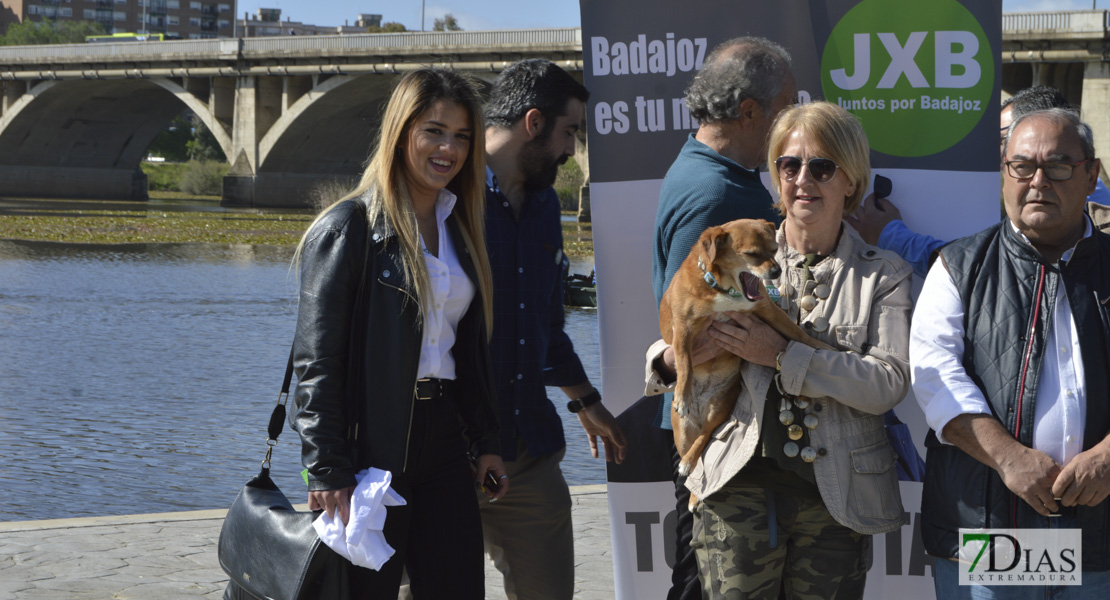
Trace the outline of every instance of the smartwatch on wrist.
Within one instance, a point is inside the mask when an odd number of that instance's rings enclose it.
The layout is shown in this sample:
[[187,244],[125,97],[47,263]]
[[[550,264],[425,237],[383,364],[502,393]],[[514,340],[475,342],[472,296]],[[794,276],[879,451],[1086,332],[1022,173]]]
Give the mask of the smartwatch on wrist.
[[601,401],[601,393],[595,389],[593,391],[579,398],[569,401],[567,405],[568,410],[573,413],[576,413],[587,407],[597,403]]

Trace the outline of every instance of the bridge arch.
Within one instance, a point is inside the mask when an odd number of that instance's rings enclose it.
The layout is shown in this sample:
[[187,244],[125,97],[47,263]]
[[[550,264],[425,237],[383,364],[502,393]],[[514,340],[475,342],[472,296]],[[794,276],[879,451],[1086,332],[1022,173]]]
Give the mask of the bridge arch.
[[[361,176],[379,130],[382,113],[398,76],[394,73],[335,75],[313,80],[313,86],[287,105],[262,137],[258,146],[259,166],[252,176],[252,198],[255,204],[276,203],[293,206],[305,206],[313,195],[315,187],[326,181],[354,182]],[[476,86],[484,95],[496,73],[491,73],[487,78],[475,77]]]
[[195,114],[215,137],[226,157],[232,157],[232,139],[225,126],[210,109],[209,104],[188,91],[175,80],[158,78],[150,80],[173,94]]
[[230,149],[230,137],[204,104],[171,80],[124,78],[45,81],[33,85],[0,116],[0,180],[5,180],[5,195],[44,195],[62,197],[78,197],[143,199],[147,198],[146,179],[139,166],[154,138],[187,106],[212,129],[222,147]]

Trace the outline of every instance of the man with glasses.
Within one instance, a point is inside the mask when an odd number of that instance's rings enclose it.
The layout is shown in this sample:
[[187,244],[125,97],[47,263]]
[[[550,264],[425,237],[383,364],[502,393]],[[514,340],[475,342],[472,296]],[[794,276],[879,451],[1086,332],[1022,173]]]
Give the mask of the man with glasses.
[[[869,243],[897,253],[914,267],[915,273],[924,278],[936,253],[946,241],[912,231],[902,220],[900,212],[890,200],[868,196],[856,214],[845,219]],[[1000,146],[1005,143],[1007,134],[1014,119],[1034,111],[1056,108],[1074,108],[1059,90],[1045,86],[1035,86],[1021,90],[1002,104],[1000,123]],[[1096,225],[1110,226],[1110,192],[1100,180],[1096,180],[1096,189],[1088,196],[1089,210]]]
[[[653,286],[657,304],[661,299],[670,281],[704,230],[740,218],[767,219],[777,224],[781,219],[772,206],[772,198],[760,179],[758,168],[765,162],[767,137],[776,115],[795,101],[797,90],[789,53],[779,45],[760,37],[742,37],[724,42],[713,50],[687,89],[685,100],[692,117],[700,123],[697,132],[690,135],[665,177],[661,188],[654,233]],[[694,554],[690,546],[693,517],[687,508],[689,497],[684,478],[677,475],[678,456],[671,443],[675,470],[677,523],[676,558],[668,600],[702,598]],[[670,430],[671,394],[667,395],[656,422],[660,427]]]
[[1104,535],[1110,508],[1110,374],[1110,236],[1095,230],[1085,210],[1086,196],[1093,191],[1099,170],[1091,130],[1074,111],[1057,108],[1016,117],[1003,148],[1003,199],[1007,219],[983,232],[945,245],[927,277],[912,321],[910,354],[914,392],[931,428],[922,506],[922,531],[925,548],[932,556],[938,598],[1045,598],[1044,586],[960,586],[971,565],[957,562],[962,528],[1082,529],[1082,586],[1059,586],[1050,594],[1056,599],[1110,597],[1110,537]]

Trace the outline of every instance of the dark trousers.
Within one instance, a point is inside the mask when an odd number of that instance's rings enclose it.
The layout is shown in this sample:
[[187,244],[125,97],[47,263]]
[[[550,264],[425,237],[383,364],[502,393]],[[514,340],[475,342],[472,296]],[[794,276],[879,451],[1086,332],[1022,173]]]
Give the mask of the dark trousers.
[[408,572],[413,596],[416,600],[447,598],[464,600],[485,598],[482,530],[473,480],[469,467],[457,409],[450,398],[435,400],[415,400],[406,471],[402,474],[393,473],[393,487],[408,501],[406,506],[388,508],[384,533],[387,543],[397,551],[379,572],[357,567],[351,569],[352,599],[393,600],[397,598],[403,567]]
[[676,504],[676,513],[675,560],[672,570],[672,586],[666,596],[667,600],[700,600],[703,596],[698,574],[698,568],[695,551],[691,546],[693,535],[694,516],[689,510],[690,491],[685,486],[686,477],[678,475],[678,467],[681,459],[672,437],[671,446]]

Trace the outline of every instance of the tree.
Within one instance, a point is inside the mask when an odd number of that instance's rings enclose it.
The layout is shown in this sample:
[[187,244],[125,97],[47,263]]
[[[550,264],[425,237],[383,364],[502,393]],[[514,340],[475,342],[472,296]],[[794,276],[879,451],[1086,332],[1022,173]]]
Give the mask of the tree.
[[190,160],[211,161],[217,161],[226,162],[227,160],[216,138],[200,119],[193,118],[193,139],[187,143],[188,152]]
[[30,45],[53,44],[85,43],[87,36],[106,34],[103,26],[98,23],[90,21],[70,21],[56,22],[49,19],[36,22],[13,23],[9,26],[6,34],[0,37],[0,45]]
[[402,24],[397,22],[387,22],[379,26],[371,26],[367,28],[367,33],[398,33],[407,31],[406,27]]
[[188,145],[193,141],[193,135],[190,123],[183,113],[175,117],[170,126],[156,137],[146,152],[151,155],[161,157],[170,162],[183,162],[189,159],[189,152]]
[[434,19],[433,31],[462,31],[462,29],[459,25],[456,18],[451,13],[447,13],[442,19]]

